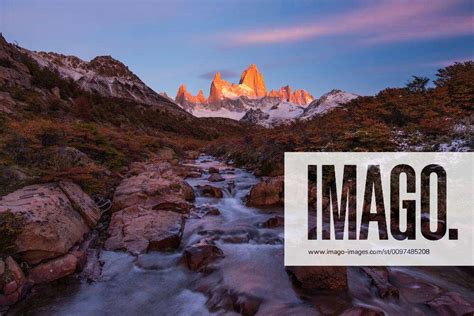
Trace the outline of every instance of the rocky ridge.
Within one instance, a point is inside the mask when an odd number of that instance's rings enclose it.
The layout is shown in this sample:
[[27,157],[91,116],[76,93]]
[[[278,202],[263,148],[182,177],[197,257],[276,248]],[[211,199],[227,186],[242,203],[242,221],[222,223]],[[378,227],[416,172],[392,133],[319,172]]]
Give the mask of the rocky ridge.
[[22,48],[18,48],[24,53],[33,58],[40,66],[52,69],[57,70],[62,77],[75,81],[83,90],[96,93],[103,96],[121,98],[152,106],[157,105],[166,106],[169,108],[179,109],[179,107],[167,98],[155,92],[149,87],[123,63],[110,56],[98,56],[87,62],[75,56],[71,56],[50,52],[40,52],[32,51]]

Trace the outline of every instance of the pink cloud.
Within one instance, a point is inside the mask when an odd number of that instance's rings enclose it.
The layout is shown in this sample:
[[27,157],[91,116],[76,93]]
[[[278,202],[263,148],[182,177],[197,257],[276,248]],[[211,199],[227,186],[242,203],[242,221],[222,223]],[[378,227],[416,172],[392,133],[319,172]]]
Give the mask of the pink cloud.
[[458,3],[454,1],[444,1],[440,0],[426,1],[400,1],[392,2],[384,1],[372,6],[334,16],[330,16],[323,20],[313,23],[278,27],[246,32],[233,32],[223,35],[234,45],[241,46],[261,44],[283,43],[299,41],[327,36],[349,35],[369,43],[402,41],[411,39],[441,37],[474,33],[473,16],[458,17],[445,15],[446,11]]

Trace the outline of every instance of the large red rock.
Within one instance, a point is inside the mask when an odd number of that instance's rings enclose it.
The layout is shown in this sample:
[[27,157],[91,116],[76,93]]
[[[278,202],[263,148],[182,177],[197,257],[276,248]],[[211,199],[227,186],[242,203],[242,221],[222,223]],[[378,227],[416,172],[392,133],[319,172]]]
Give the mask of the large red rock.
[[93,229],[100,219],[101,215],[101,211],[95,203],[78,185],[71,182],[65,182],[63,181],[58,184],[61,189],[68,198],[71,203],[73,207],[82,217],[88,226]]
[[11,257],[7,257],[4,262],[1,258],[0,261],[3,267],[3,271],[0,271],[0,306],[6,306],[13,305],[21,299],[25,293],[28,286],[28,283],[24,274],[22,270],[15,260]]
[[[117,188],[114,194],[112,211],[118,211],[131,206],[140,206],[146,208],[157,208],[161,204],[166,204],[166,209],[170,209],[175,208],[180,211],[187,207],[185,206],[186,202],[194,200],[193,188],[180,177],[175,174],[169,164],[158,164],[160,165],[143,166],[138,170],[138,174],[130,177],[123,180]],[[140,167],[134,167],[135,169]]]
[[33,284],[47,283],[64,277],[74,273],[76,271],[78,264],[78,258],[72,254],[67,254],[67,255],[57,258],[41,264],[31,269],[29,273],[29,279]]
[[186,248],[183,255],[184,261],[186,265],[190,270],[195,271],[201,271],[205,269],[210,263],[220,258],[224,257],[223,251],[219,248],[211,241],[200,241],[200,242],[190,246]]
[[398,299],[399,294],[399,290],[395,286],[390,283],[389,278],[389,270],[385,267],[362,267],[361,269],[369,276],[372,282],[377,289],[379,294],[381,298],[392,297],[397,297]]
[[294,276],[299,286],[305,289],[320,289],[343,290],[347,289],[347,267],[325,266],[293,266],[291,267],[286,267],[287,271]]
[[284,196],[283,195],[284,182],[283,181],[283,176],[276,177],[268,178],[263,180],[252,188],[247,198],[247,206],[268,206],[283,205]]
[[433,311],[437,315],[447,316],[454,315],[474,315],[474,305],[464,299],[460,294],[453,292],[448,292],[426,303]]
[[143,253],[149,250],[169,250],[176,249],[180,243],[184,226],[184,220],[183,215],[172,211],[168,211],[147,209],[140,206],[131,206],[113,214],[109,227],[109,237],[105,243],[105,248],[109,250],[125,250],[135,254]]
[[385,315],[384,312],[367,308],[363,307],[354,307],[345,311],[340,315],[343,316],[383,316]]
[[213,182],[220,182],[226,180],[218,173],[213,173],[208,177],[208,181]]
[[[13,243],[12,251],[20,256],[22,260],[26,261],[30,264],[35,264],[41,261],[66,254],[74,245],[82,240],[84,235],[100,219],[100,211],[92,200],[76,185],[64,182],[60,184],[47,184],[27,186],[3,197],[0,201],[0,216],[12,216],[21,224],[11,242]],[[0,226],[0,234],[8,234],[4,230],[9,228]]]
[[198,191],[199,189],[200,194],[205,197],[209,197],[222,198],[223,196],[223,192],[221,188],[216,187],[209,185],[199,185],[196,187]]
[[184,226],[184,215],[189,213],[193,205],[187,201],[194,201],[194,195],[192,187],[183,180],[184,173],[182,169],[161,160],[157,160],[146,163],[136,163],[131,165],[130,177],[124,179],[116,189],[113,200],[113,213],[109,227],[109,237],[105,244],[106,249],[113,250],[125,250],[137,255],[152,250],[169,250],[176,249],[180,243]]

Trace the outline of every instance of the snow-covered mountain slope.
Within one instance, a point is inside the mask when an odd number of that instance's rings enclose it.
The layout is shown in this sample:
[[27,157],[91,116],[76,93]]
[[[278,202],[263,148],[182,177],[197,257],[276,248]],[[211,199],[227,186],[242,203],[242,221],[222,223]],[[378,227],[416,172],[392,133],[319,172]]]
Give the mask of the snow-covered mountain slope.
[[278,125],[286,123],[294,120],[298,118],[304,111],[303,107],[287,102],[281,101],[279,103],[274,105],[270,107],[253,109],[248,110],[245,114],[240,121],[245,122],[257,124],[262,126],[269,127]]
[[20,49],[35,60],[42,66],[57,70],[62,77],[74,80],[84,90],[97,93],[103,96],[122,98],[135,101],[139,103],[150,105],[164,105],[181,110],[181,108],[170,99],[160,95],[150,88],[124,64],[110,56],[98,56],[88,62],[74,56],[68,56],[51,52],[37,52],[24,49]]
[[219,105],[207,104],[202,104],[194,105],[187,110],[196,117],[223,117],[268,127],[274,126],[291,122],[299,119],[306,120],[319,115],[322,115],[335,108],[343,105],[353,99],[358,97],[358,95],[338,90],[332,90],[319,98],[306,107],[295,104],[290,102],[282,101],[278,98],[272,97],[255,98],[241,97],[233,99],[224,99]]
[[217,104],[208,103],[206,104],[195,104],[191,107],[186,108],[190,113],[198,117],[221,117],[230,118],[236,120],[240,120],[246,113],[248,111],[252,109],[257,109],[266,110],[282,102],[278,98],[272,97],[252,98],[244,96],[241,96],[236,98],[226,98],[222,100]]
[[256,124],[267,127],[270,127],[291,122],[299,119],[306,120],[319,115],[322,115],[333,109],[342,105],[359,96],[339,90],[332,90],[311,103],[308,107],[303,107],[289,102],[279,101],[270,106],[260,106],[256,108],[254,107],[248,110],[240,120],[246,122]]
[[352,100],[358,97],[358,95],[340,90],[335,89],[323,95],[318,99],[315,100],[306,107],[303,114],[299,118],[304,120],[309,119],[315,116],[323,114]]

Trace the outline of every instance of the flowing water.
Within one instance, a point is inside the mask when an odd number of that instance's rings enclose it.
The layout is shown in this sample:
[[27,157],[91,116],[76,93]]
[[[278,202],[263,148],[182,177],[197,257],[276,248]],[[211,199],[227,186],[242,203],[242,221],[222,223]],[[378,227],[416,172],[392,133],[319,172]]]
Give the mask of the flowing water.
[[[220,215],[192,214],[186,223],[180,248],[172,253],[152,252],[137,257],[121,252],[101,251],[100,260],[104,263],[100,280],[90,283],[71,278],[38,288],[9,312],[12,314],[69,315],[224,315],[238,314],[222,306],[228,297],[237,297],[241,300],[260,304],[259,315],[304,315],[323,314],[338,315],[352,306],[361,306],[384,312],[388,315],[430,315],[429,308],[419,302],[420,296],[449,291],[459,293],[466,300],[474,303],[472,270],[464,270],[457,268],[391,268],[391,272],[400,275],[400,283],[408,278],[410,282],[399,299],[380,299],[367,277],[359,268],[348,268],[349,292],[324,291],[302,292],[293,285],[283,266],[283,227],[265,228],[260,224],[272,217],[284,214],[282,209],[258,209],[245,206],[244,199],[251,187],[258,182],[257,178],[247,171],[225,165],[208,156],[201,156],[193,164],[205,170],[212,166],[220,169],[225,181],[211,184],[222,188],[225,196],[220,199],[197,196],[196,203],[197,207],[208,205],[219,209]],[[202,273],[189,271],[181,261],[184,248],[208,237],[214,237],[217,246],[224,252],[225,257],[214,262],[209,271]],[[210,183],[206,179],[209,175],[204,173],[202,177],[187,180],[194,187]]]

